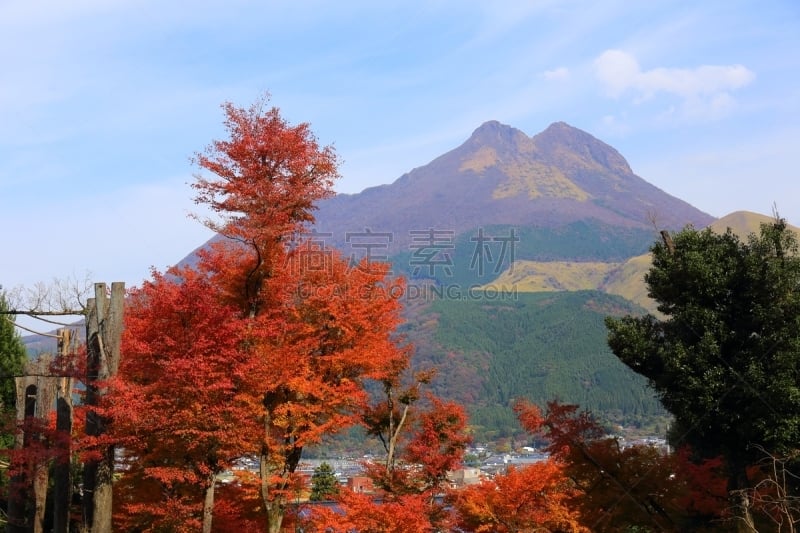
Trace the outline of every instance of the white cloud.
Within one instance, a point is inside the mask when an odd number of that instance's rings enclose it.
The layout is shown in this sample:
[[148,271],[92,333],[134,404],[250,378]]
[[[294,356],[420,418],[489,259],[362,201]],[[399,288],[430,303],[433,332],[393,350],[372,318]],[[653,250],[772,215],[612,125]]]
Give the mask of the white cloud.
[[570,75],[569,69],[565,67],[559,67],[552,70],[547,70],[543,72],[542,77],[547,81],[562,81],[568,79]]
[[660,92],[677,96],[684,100],[683,114],[714,116],[720,116],[728,112],[733,106],[735,102],[730,92],[745,86],[755,80],[755,74],[743,65],[704,65],[693,68],[674,68],[660,67],[643,71],[634,56],[621,50],[606,50],[594,62],[594,69],[596,77],[603,85],[610,96],[619,97],[626,93],[633,93],[638,103],[652,98]]
[[635,85],[637,79],[641,74],[639,66],[635,58],[631,55],[618,50],[607,50],[594,61],[595,72],[598,78],[605,86],[610,95],[614,96],[618,96],[627,89]]

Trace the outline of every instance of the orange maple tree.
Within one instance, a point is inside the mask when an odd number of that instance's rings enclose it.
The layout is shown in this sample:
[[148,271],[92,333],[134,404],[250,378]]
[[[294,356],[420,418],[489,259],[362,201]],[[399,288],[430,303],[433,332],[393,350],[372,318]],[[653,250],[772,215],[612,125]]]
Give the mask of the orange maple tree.
[[571,500],[580,492],[566,475],[564,465],[554,458],[518,468],[510,467],[506,473],[496,475],[493,480],[485,480],[478,484],[449,492],[448,500],[453,507],[452,522],[456,529],[465,533],[508,533],[520,531],[554,531],[576,533],[587,533],[591,530],[581,525],[579,512],[570,506]]
[[266,109],[266,98],[248,109],[224,105],[229,139],[215,142],[195,158],[198,165],[213,175],[196,179],[197,201],[207,204],[222,220],[206,222],[226,239],[202,255],[198,268],[222,291],[222,302],[236,307],[247,328],[240,347],[251,359],[251,386],[244,392],[261,421],[260,431],[253,435],[259,466],[261,502],[269,532],[279,532],[287,501],[291,498],[292,478],[304,447],[353,423],[365,398],[364,381],[378,376],[405,356],[391,337],[399,321],[400,303],[392,296],[403,290],[400,281],[388,278],[388,266],[364,261],[356,265],[304,235],[305,224],[312,221],[315,202],[332,194],[332,184],[337,175],[337,159],[331,147],[320,147],[306,123],[291,127],[275,108]]
[[466,431],[466,414],[460,405],[440,399],[428,394],[421,398],[420,387],[428,382],[434,374],[429,371],[417,372],[412,384],[402,388],[400,378],[410,361],[406,360],[384,376],[384,398],[364,409],[363,422],[369,433],[379,438],[387,452],[382,461],[362,463],[366,474],[372,480],[377,491],[371,494],[357,493],[349,489],[341,489],[336,499],[338,509],[316,508],[305,525],[308,531],[348,532],[353,531],[397,532],[404,531],[430,532],[440,530],[447,524],[448,514],[445,503],[441,497],[447,489],[447,474],[459,467],[470,438]]
[[[266,108],[267,97],[246,110],[224,104],[229,139],[214,142],[195,162],[212,177],[197,176],[196,202],[207,204],[220,218],[204,221],[221,236],[201,253],[195,266],[159,273],[131,294],[126,314],[123,363],[103,412],[114,422],[110,438],[125,451],[128,462],[116,492],[117,526],[126,529],[194,531],[231,530],[246,522],[248,530],[280,531],[287,503],[298,490],[296,470],[304,447],[355,423],[368,399],[364,384],[403,364],[408,354],[396,344],[393,333],[399,321],[401,281],[390,278],[387,264],[351,261],[305,235],[316,201],[331,195],[337,160],[332,148],[319,146],[308,125],[290,126],[275,108]],[[212,522],[216,476],[244,456],[258,457],[257,476],[242,476],[231,490],[222,490],[218,516]]]
[[347,533],[355,531],[378,533],[431,533],[436,530],[429,519],[431,507],[427,494],[408,494],[398,495],[385,499],[378,499],[374,494],[363,494],[344,489],[337,498],[338,509],[322,508],[315,509],[312,519],[303,523],[303,530],[312,533]]

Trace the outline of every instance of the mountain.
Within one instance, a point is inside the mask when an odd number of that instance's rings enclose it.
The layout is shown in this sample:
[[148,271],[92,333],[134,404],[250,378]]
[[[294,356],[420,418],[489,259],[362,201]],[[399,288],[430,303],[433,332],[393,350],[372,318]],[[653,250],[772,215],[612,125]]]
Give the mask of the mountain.
[[330,233],[329,242],[335,246],[347,248],[346,232],[391,232],[392,238],[386,249],[391,253],[407,250],[413,239],[411,232],[432,228],[458,235],[488,226],[559,228],[580,221],[642,231],[652,230],[652,218],[663,228],[678,229],[689,223],[701,228],[712,222],[713,217],[670,195],[635,175],[626,161],[615,149],[590,135],[563,122],[556,123],[532,137],[513,127],[491,120],[482,125],[460,146],[425,165],[414,169],[390,184],[369,188],[358,194],[340,194],[319,204],[316,227],[320,233]]
[[[677,230],[688,224],[703,228],[715,219],[636,176],[620,152],[587,133],[559,121],[532,137],[510,126],[492,120],[478,127],[464,143],[425,165],[411,170],[390,184],[369,188],[358,194],[336,196],[320,203],[312,236],[318,246],[338,247],[347,256],[391,260],[395,273],[409,278],[403,334],[416,346],[415,365],[441,368],[435,387],[442,396],[465,402],[478,436],[506,435],[515,422],[509,404],[513,398],[525,396],[540,402],[555,398],[588,406],[607,419],[629,424],[664,414],[645,380],[620,364],[605,345],[604,315],[645,312],[636,302],[647,302],[642,277],[650,259],[645,254],[661,229]],[[179,263],[187,266],[197,262],[197,249]]]
[[715,219],[636,176],[620,152],[587,133],[559,121],[532,137],[514,128],[492,120],[483,124],[461,145],[390,183],[351,195],[340,195],[320,203],[315,228],[316,237],[354,257],[370,252],[374,258],[390,258],[396,273],[407,276],[411,284],[432,282],[439,292],[408,296],[405,335],[416,346],[417,364],[438,366],[437,393],[467,404],[475,430],[482,436],[503,434],[515,425],[509,403],[522,395],[540,402],[557,397],[595,410],[602,417],[628,423],[665,414],[642,378],[621,365],[605,346],[604,314],[645,312],[636,302],[648,303],[642,277],[649,260],[645,254],[662,229],[678,230],[686,226],[705,227]]
[[[775,216],[769,216],[747,211],[736,211],[718,219],[709,225],[712,230],[718,233],[723,233],[729,229],[742,240],[746,240],[750,234],[758,234],[762,224],[769,224],[775,221]],[[799,238],[800,236],[800,228],[789,225],[789,226]]]

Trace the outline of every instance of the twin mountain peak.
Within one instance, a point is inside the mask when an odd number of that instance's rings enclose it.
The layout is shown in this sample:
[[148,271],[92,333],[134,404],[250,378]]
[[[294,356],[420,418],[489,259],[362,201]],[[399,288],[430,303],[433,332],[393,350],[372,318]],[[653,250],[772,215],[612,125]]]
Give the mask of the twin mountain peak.
[[393,249],[407,248],[409,231],[432,228],[460,233],[479,227],[503,225],[556,228],[579,221],[629,228],[653,228],[654,223],[660,228],[679,229],[689,224],[699,227],[707,227],[715,218],[647,182],[635,174],[618,151],[587,133],[562,122],[552,124],[539,134],[530,137],[520,130],[496,121],[489,121],[479,126],[463,144],[428,163],[405,174],[391,184],[369,188],[357,194],[341,194],[320,204],[316,226],[318,231],[334,233],[333,242],[339,244],[338,233],[369,230],[394,232]]
[[[374,259],[390,259],[398,272],[409,276],[429,269],[412,268],[415,259],[431,252],[418,249],[427,232],[433,245],[442,245],[442,254],[452,255],[452,277],[438,281],[477,284],[491,283],[530,292],[596,289],[621,296],[644,307],[654,308],[642,279],[650,264],[647,252],[661,229],[678,230],[688,225],[725,232],[728,226],[741,236],[758,231],[760,222],[768,222],[770,217],[739,211],[718,220],[636,176],[620,152],[589,134],[560,121],[532,137],[517,129],[491,120],[478,127],[464,143],[423,166],[413,169],[390,184],[368,188],[358,194],[340,194],[319,203],[315,216],[316,246],[322,241],[325,247],[342,249],[344,256],[361,257],[369,247]],[[505,235],[513,228],[518,239],[513,262],[479,275],[467,267],[474,264],[475,235],[484,230]],[[194,264],[197,259],[196,250],[178,264]]]

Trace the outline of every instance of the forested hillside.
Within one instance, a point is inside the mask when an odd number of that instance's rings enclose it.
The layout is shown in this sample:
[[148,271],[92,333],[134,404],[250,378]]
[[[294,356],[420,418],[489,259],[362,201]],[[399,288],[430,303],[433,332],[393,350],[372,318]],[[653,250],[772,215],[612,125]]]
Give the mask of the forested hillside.
[[507,294],[493,299],[437,300],[419,314],[409,326],[409,334],[418,340],[418,365],[432,364],[440,368],[435,384],[438,394],[452,398],[469,407],[472,423],[479,435],[489,438],[507,435],[518,427],[510,406],[515,399],[525,397],[541,405],[556,398],[566,402],[577,403],[607,420],[635,423],[665,413],[645,381],[620,362],[606,346],[607,331],[603,322],[605,315],[639,314],[639,309],[622,298],[597,291]]

